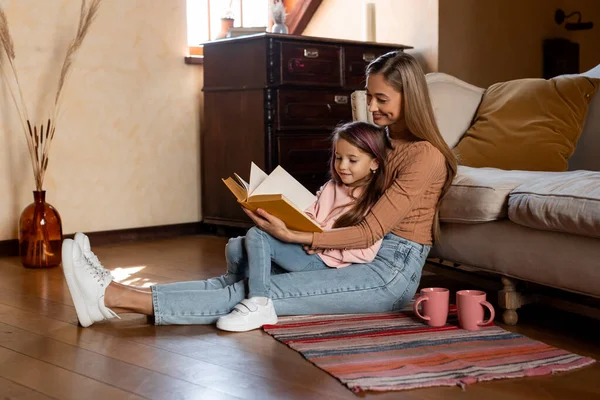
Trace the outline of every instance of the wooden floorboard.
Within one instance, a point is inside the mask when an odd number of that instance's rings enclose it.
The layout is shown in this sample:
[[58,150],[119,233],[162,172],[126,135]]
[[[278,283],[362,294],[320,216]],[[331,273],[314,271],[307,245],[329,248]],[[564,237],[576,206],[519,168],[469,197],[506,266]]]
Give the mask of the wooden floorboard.
[[[379,399],[562,399],[599,399],[600,368],[598,364],[576,371],[549,376],[495,381],[470,385],[464,392],[455,387],[423,389],[400,392],[354,394],[329,375],[308,362],[296,352],[259,330],[238,334],[218,331],[214,326],[152,326],[144,316],[124,314],[121,320],[113,320],[84,329],[77,326],[77,319],[60,267],[48,270],[29,270],[22,267],[17,258],[0,258],[0,399],[97,399],[145,398],[160,399],[320,399],[368,398]],[[139,286],[183,280],[203,279],[223,273],[225,239],[211,236],[187,236],[174,239],[98,247],[94,249],[105,266],[114,273],[119,281]],[[580,354],[600,358],[599,322],[579,316],[540,308],[523,309],[519,326],[505,328]],[[423,278],[423,285],[462,288],[461,283],[430,275]]]
[[83,394],[92,394],[98,398],[123,399],[142,399],[142,397],[67,370],[57,366],[0,346],[0,377],[7,379],[52,397],[63,399],[81,399]]
[[43,394],[36,391],[27,387],[16,383],[1,377],[0,378],[0,398],[5,399],[35,400],[43,400],[54,399],[54,398]]

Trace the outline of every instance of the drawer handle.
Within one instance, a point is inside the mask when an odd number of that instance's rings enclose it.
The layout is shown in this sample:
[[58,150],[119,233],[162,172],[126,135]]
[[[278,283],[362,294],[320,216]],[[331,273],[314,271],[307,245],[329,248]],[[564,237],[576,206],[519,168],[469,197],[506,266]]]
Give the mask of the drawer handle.
[[371,53],[363,53],[362,58],[365,62],[370,62],[374,60],[375,58],[375,54]]
[[309,58],[317,58],[319,57],[319,53],[318,49],[310,48],[306,48],[302,51],[304,52],[304,57]]
[[348,104],[348,96],[342,95],[335,95],[334,98],[335,103],[338,104]]

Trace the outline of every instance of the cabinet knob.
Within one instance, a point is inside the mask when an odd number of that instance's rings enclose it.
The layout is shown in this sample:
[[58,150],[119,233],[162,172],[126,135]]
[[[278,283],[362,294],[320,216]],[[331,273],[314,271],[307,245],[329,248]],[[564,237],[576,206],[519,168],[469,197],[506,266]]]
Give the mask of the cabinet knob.
[[362,57],[363,61],[368,62],[370,62],[374,60],[375,58],[375,54],[373,53],[363,53]]
[[344,95],[335,95],[334,98],[335,103],[338,104],[348,104],[348,96]]
[[309,58],[317,58],[319,57],[319,53],[318,49],[310,48],[305,48],[303,51],[304,57]]

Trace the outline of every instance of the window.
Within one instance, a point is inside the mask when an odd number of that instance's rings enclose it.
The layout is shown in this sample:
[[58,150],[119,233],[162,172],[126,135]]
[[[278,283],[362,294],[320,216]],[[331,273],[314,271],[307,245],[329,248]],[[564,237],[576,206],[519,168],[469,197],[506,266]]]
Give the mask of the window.
[[269,0],[187,0],[187,24],[188,46],[198,46],[202,43],[216,38],[221,30],[221,18],[226,17],[230,17],[234,19],[234,27],[267,27],[269,22]]

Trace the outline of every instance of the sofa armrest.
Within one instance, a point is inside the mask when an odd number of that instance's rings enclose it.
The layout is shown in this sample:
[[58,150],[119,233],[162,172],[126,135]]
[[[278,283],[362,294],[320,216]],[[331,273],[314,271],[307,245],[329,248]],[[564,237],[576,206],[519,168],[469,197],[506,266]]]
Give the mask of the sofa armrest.
[[351,96],[352,113],[353,121],[359,121],[373,123],[373,118],[372,114],[368,109],[365,90],[357,90],[352,93]]

